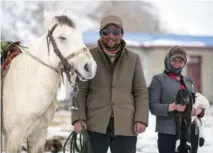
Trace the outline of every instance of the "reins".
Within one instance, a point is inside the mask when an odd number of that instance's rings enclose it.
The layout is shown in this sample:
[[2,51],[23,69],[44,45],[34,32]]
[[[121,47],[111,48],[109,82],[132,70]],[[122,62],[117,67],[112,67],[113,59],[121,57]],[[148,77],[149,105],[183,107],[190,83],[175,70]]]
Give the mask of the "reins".
[[48,53],[49,55],[49,44],[51,41],[53,48],[53,49],[55,53],[58,57],[60,59],[60,63],[59,63],[58,67],[60,71],[60,72],[64,72],[66,75],[69,82],[70,82],[70,76],[69,71],[70,73],[73,69],[74,70],[73,64],[72,66],[69,62],[68,62],[66,58],[64,58],[64,57],[59,50],[54,38],[53,37],[52,32],[53,34],[53,32],[57,26],[57,24],[55,24],[48,33],[46,40],[47,40]]

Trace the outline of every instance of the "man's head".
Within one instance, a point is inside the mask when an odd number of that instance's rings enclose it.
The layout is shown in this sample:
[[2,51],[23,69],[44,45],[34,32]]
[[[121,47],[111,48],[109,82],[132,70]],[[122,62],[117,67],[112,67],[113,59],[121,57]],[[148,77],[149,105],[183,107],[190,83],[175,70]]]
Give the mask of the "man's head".
[[111,49],[116,49],[119,45],[123,37],[123,23],[121,18],[117,16],[113,15],[110,15],[103,17],[100,23],[100,34],[102,42],[106,48]]

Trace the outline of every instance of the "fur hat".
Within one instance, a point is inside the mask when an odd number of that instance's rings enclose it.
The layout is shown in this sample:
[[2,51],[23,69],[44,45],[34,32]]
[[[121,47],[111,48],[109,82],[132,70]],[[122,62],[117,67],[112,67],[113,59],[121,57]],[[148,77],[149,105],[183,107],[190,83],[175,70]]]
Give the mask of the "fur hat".
[[104,17],[103,17],[100,23],[100,29],[102,29],[108,25],[109,24],[114,24],[121,28],[122,30],[123,28],[123,22],[121,18],[115,15],[108,15]]
[[175,46],[171,48],[169,52],[169,59],[171,60],[177,57],[181,57],[185,62],[186,64],[187,60],[187,56],[186,51],[178,46]]

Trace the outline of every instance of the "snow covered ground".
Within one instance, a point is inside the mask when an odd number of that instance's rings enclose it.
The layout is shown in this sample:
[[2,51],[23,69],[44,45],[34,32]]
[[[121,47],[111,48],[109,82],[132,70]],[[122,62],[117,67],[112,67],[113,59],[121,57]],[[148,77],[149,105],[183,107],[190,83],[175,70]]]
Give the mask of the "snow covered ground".
[[[155,118],[154,116],[150,114],[149,123],[149,125],[145,132],[146,133],[140,134],[138,136],[137,149],[137,153],[158,153],[157,146],[157,135],[155,132]],[[51,125],[48,129],[48,138],[52,137],[53,136],[62,136],[67,138],[70,133],[73,129],[71,125],[71,116],[70,118],[71,113],[68,111],[63,111],[65,110],[61,111],[58,111],[55,115],[54,119]],[[205,141],[205,145],[199,149],[198,153],[212,153],[213,147],[213,105],[211,105],[211,107],[207,110],[204,119],[203,117],[204,129]],[[108,153],[110,153],[110,150],[108,150]],[[69,153],[69,150],[68,152],[65,153]]]
[[[150,114],[149,123],[149,125],[145,133],[141,134],[138,135],[137,149],[137,153],[158,153],[157,146],[157,135],[155,132],[155,118],[154,116]],[[58,135],[66,136],[67,137],[72,130],[70,115],[70,112],[62,111],[60,111],[56,113],[54,120],[51,127],[49,127],[48,132],[49,132],[49,136]],[[203,117],[204,129],[205,141],[205,145],[199,149],[198,153],[212,153],[213,147],[213,104],[206,112],[204,119]],[[107,152],[110,153],[110,151]]]
[[[149,127],[147,129],[145,133],[139,135],[138,138],[137,149],[137,153],[158,153],[157,146],[157,134],[154,132],[155,128],[155,117],[152,115],[150,115],[149,123]],[[198,153],[212,153],[213,147],[213,104],[206,112],[205,116],[203,119],[204,129],[205,141],[205,145],[199,149]]]

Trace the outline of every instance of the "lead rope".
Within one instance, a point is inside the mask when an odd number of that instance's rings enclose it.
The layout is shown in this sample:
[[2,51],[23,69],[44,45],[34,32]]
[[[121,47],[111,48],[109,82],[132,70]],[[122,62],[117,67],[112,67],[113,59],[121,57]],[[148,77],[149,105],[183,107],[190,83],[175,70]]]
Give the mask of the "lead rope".
[[[63,153],[65,153],[66,149],[66,144],[67,146],[68,141],[70,141],[70,153],[93,153],[92,151],[91,142],[90,144],[90,139],[89,135],[87,131],[84,127],[85,126],[82,126],[83,128],[81,133],[79,134],[74,131],[70,134],[65,142],[64,146],[63,147]],[[78,137],[79,135],[79,139]]]

